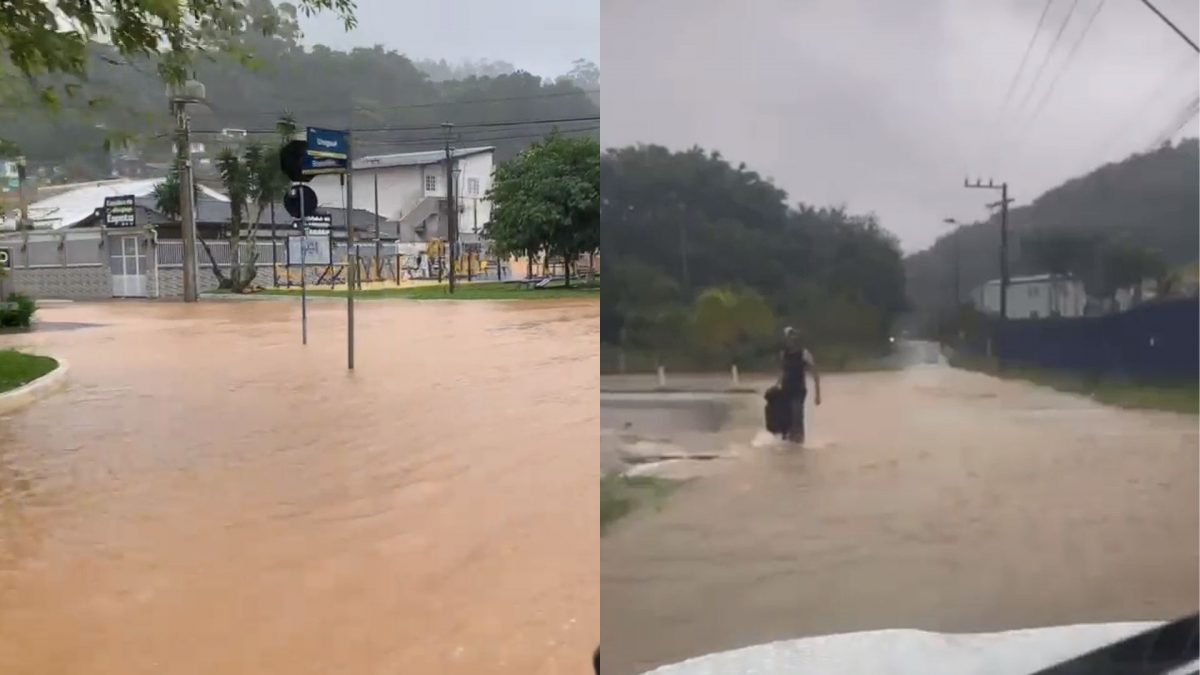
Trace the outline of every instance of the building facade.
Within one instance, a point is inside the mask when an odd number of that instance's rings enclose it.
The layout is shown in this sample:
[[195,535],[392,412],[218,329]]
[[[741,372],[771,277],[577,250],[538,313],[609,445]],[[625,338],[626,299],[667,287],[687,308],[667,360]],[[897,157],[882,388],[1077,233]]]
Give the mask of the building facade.
[[[378,212],[382,220],[397,223],[396,237],[400,242],[413,243],[448,238],[447,181],[446,155],[442,150],[361,157],[353,160],[354,192],[354,207]],[[453,164],[451,172],[458,204],[460,241],[464,244],[478,243],[485,224],[491,219],[491,204],[485,197],[492,182],[494,147],[475,147],[452,150]],[[316,192],[321,208],[344,206],[344,188],[338,175],[316,176],[310,184]]]
[[[1068,276],[1053,277],[1048,274],[1010,278],[1007,296],[1007,317],[1017,319],[1031,319],[1053,317],[1078,317],[1084,315],[1088,300],[1083,282]],[[975,308],[988,315],[1000,315],[1000,280],[991,280],[971,291],[971,301]]]

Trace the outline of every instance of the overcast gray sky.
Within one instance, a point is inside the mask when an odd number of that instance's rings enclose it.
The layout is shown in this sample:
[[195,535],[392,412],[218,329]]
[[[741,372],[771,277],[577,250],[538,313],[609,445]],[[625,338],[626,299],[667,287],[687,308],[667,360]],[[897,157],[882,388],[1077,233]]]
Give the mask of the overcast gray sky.
[[502,60],[542,77],[554,77],[570,71],[572,61],[581,58],[599,63],[600,41],[600,0],[426,0],[419,2],[404,0],[357,0],[358,28],[346,33],[334,15],[328,13],[301,20],[307,44],[322,44],[339,49],[379,44],[418,59],[444,59],[452,63],[468,59]]
[[[942,218],[974,219],[986,215],[982,204],[999,196],[962,188],[963,174],[1007,180],[1020,204],[1063,181],[1150,145],[1197,95],[1200,61],[1188,46],[1138,0],[1106,0],[1068,68],[1066,57],[1101,0],[1052,0],[1045,23],[1007,110],[998,114],[1046,0],[755,0],[751,3],[720,0],[602,0],[603,108],[602,141],[605,147],[650,141],[680,150],[698,144],[774,179],[793,200],[820,205],[845,204],[855,212],[874,211],[910,253],[930,245],[943,230]],[[1196,0],[1157,0],[1155,4],[1196,40],[1200,6]],[[1025,94],[1071,4],[1078,3],[1034,91]],[[1062,74],[1034,123],[1027,122],[1061,69]],[[1186,135],[1197,135],[1195,118],[1186,126]]]

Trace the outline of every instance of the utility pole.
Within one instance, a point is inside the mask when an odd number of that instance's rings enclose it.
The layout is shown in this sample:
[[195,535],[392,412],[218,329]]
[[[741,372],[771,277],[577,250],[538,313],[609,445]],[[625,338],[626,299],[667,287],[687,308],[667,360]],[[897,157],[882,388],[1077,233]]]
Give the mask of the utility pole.
[[32,228],[29,220],[28,203],[28,195],[26,191],[27,169],[26,157],[20,156],[16,160],[17,165],[18,179],[19,219],[17,230],[27,231]]
[[349,268],[347,295],[347,363],[349,371],[354,369],[354,292],[358,277],[358,261],[355,231],[353,224],[353,154],[352,150],[353,142],[352,136],[347,131],[345,185],[345,213],[347,236],[348,260],[351,264]]
[[276,220],[275,213],[275,197],[273,197],[270,206],[271,232],[270,230],[272,245],[272,268],[273,288],[278,287],[277,242]]
[[447,226],[447,235],[449,267],[448,273],[449,291],[452,295],[455,291],[456,274],[455,270],[457,237],[456,232],[457,205],[453,188],[453,164],[452,149],[450,144],[453,127],[453,123],[443,123],[442,127],[446,130],[445,143]]
[[177,98],[172,101],[175,107],[178,142],[177,148],[178,158],[178,177],[180,197],[180,211],[181,233],[183,245],[183,294],[185,303],[198,301],[196,263],[197,259],[195,223],[193,198],[194,192],[190,152],[190,123],[186,110],[186,100]]
[[378,170],[373,172],[374,181],[373,190],[375,221],[375,276],[377,281],[380,280],[382,268],[381,265],[381,242],[380,225],[379,204],[378,191],[379,187],[378,180]]
[[990,179],[985,185],[979,178],[973,184],[968,179],[964,179],[964,188],[998,190],[1002,193],[999,204],[1001,208],[1001,238],[999,255],[1000,259],[1000,317],[1002,321],[1007,320],[1007,294],[1009,283],[1008,246],[1008,203],[1012,200],[1008,199],[1008,186],[1006,182],[997,185]]

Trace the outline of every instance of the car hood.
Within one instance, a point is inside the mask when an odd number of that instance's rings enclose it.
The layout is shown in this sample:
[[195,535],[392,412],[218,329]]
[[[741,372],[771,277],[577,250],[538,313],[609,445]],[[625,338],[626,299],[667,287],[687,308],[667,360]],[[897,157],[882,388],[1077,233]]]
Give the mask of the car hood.
[[1161,625],[1163,621],[1072,625],[977,634],[936,633],[917,630],[883,630],[839,634],[782,641],[713,654],[654,669],[644,675],[765,675],[804,674],[875,675],[882,673],[899,675],[1026,675]]

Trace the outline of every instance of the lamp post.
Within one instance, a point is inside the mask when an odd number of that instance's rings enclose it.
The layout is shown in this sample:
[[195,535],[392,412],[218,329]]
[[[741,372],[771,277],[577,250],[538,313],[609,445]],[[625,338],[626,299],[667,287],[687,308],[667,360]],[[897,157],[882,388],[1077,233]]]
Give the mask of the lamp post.
[[953,268],[954,272],[954,281],[953,285],[954,299],[954,308],[956,309],[962,302],[960,290],[960,250],[959,241],[961,224],[955,218],[946,218],[942,221],[948,225],[954,226],[955,230],[952,236],[952,243],[954,262]]

